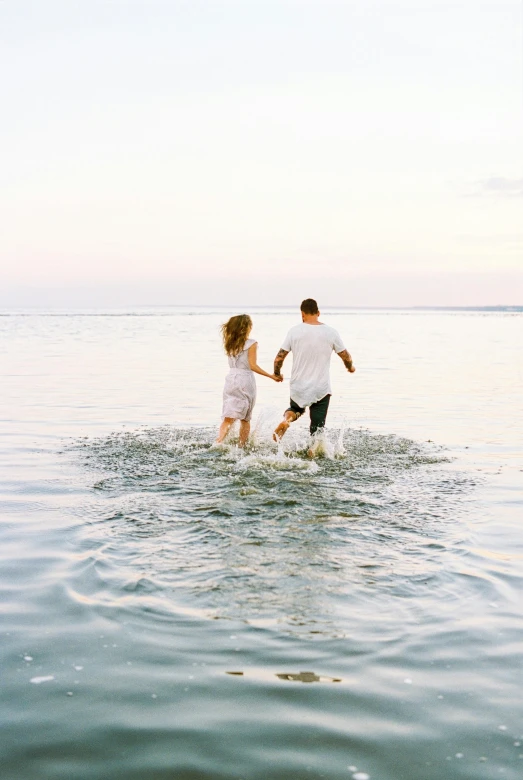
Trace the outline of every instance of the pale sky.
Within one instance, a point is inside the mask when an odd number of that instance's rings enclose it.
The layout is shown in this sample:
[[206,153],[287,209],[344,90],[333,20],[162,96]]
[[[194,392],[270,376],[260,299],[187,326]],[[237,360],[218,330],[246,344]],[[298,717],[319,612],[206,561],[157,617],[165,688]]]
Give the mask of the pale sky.
[[521,0],[235,0],[38,0],[0,1],[0,305],[291,304],[311,295],[325,305],[468,305],[523,304],[523,16]]

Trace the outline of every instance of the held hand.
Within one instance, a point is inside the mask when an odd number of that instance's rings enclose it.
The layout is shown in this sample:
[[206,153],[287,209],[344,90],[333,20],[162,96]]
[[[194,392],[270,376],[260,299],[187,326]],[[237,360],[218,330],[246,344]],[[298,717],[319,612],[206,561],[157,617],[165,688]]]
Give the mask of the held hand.
[[283,375],[279,374],[280,375],[272,374],[271,377],[274,381],[278,382],[282,382],[284,378]]
[[352,364],[351,367],[347,369],[349,373],[354,373],[356,370],[354,366]]

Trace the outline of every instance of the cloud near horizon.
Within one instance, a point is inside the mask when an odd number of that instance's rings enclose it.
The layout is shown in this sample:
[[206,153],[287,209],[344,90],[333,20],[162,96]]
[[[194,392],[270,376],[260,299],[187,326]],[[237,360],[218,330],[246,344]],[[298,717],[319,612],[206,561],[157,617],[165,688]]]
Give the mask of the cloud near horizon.
[[523,178],[514,178],[512,179],[500,176],[492,177],[478,183],[480,187],[484,192],[510,196],[523,197]]

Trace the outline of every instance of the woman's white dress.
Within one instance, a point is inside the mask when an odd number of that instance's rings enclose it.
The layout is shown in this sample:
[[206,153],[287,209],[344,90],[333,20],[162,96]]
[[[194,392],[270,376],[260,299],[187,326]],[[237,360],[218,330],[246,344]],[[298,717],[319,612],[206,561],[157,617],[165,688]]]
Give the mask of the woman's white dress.
[[253,339],[247,339],[242,351],[236,356],[228,356],[229,368],[229,373],[226,377],[223,394],[222,420],[226,417],[241,420],[250,421],[256,398],[256,385],[254,372],[249,368],[248,349],[257,342]]

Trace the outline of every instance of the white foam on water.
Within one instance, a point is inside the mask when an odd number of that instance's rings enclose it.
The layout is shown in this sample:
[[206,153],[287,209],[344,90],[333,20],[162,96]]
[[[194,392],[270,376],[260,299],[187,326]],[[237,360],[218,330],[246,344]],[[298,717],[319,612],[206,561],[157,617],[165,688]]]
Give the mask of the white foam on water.
[[37,676],[30,679],[30,683],[36,684],[40,684],[46,682],[51,681],[55,679],[53,675],[49,675],[45,676]]
[[279,450],[274,454],[256,453],[252,453],[242,458],[238,459],[235,465],[235,470],[244,471],[254,469],[264,469],[302,471],[313,473],[317,472],[319,468],[316,463],[298,458],[293,457],[289,457],[283,452]]
[[308,450],[309,456],[314,458],[317,457],[324,457],[333,460],[335,456],[335,449],[327,437],[325,430],[318,430],[311,438]]
[[281,412],[273,407],[264,407],[260,411],[252,427],[250,441],[250,448],[276,450],[281,458],[292,453],[303,453],[308,452],[311,457],[325,457],[329,459],[344,457],[346,453],[343,443],[345,428],[345,423],[341,429],[330,431],[323,429],[319,431],[311,437],[309,433],[309,419],[304,417],[291,424],[285,434],[278,442],[274,442],[273,437],[274,430],[282,418]]
[[256,447],[268,444],[274,444],[272,437],[273,432],[281,419],[281,412],[274,407],[262,407],[259,412],[251,428],[250,440],[252,445]]
[[342,458],[346,456],[346,452],[343,441],[346,425],[345,420],[344,420],[338,432],[338,435],[334,447],[334,457],[338,458]]
[[281,420],[281,412],[273,407],[264,407],[260,411],[252,426],[248,444],[245,449],[239,448],[234,424],[224,442],[218,445],[214,443],[210,449],[216,449],[224,459],[234,462],[236,470],[242,471],[251,469],[266,468],[282,470],[307,471],[313,473],[318,471],[318,466],[311,460],[316,457],[324,457],[333,459],[345,453],[342,442],[343,432],[336,431],[337,440],[335,444],[331,443],[325,431],[320,431],[311,439],[308,430],[308,424],[291,426],[285,435],[276,443],[273,438],[274,429]]

